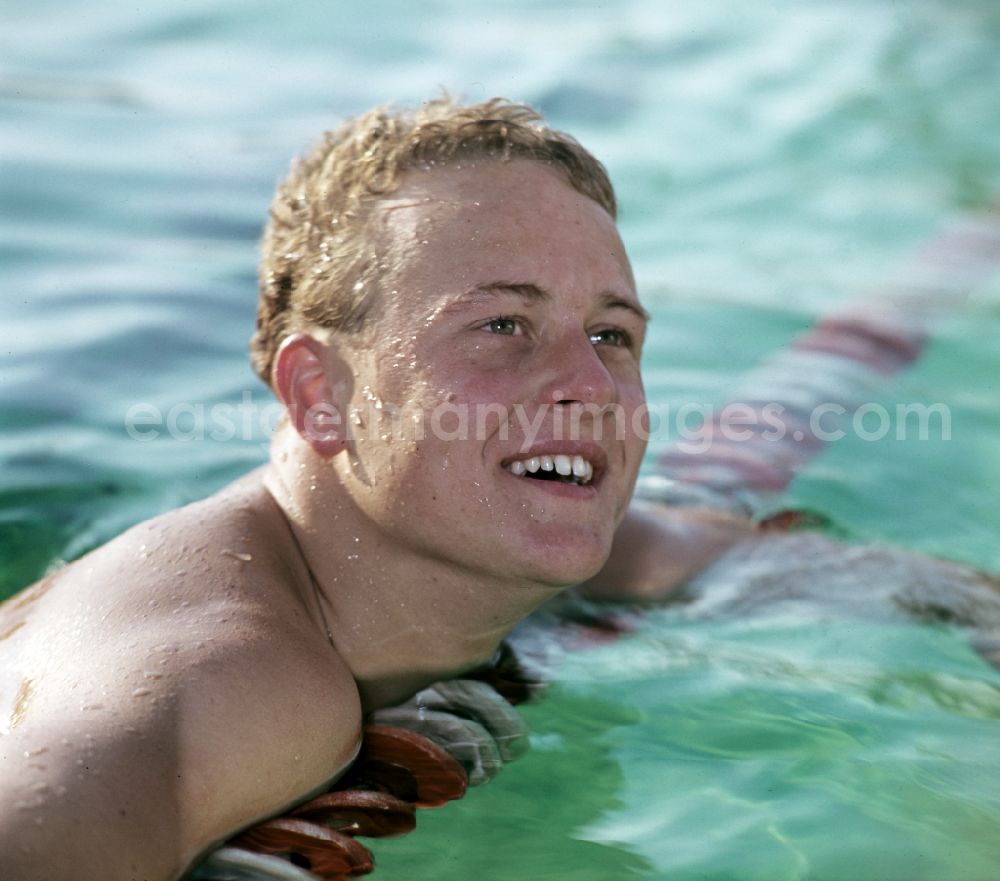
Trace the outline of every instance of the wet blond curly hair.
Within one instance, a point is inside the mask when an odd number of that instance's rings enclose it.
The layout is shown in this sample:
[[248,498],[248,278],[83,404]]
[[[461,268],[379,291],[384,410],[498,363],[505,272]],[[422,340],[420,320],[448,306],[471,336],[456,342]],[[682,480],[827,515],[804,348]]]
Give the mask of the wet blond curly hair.
[[380,106],[329,131],[309,153],[297,160],[274,196],[263,237],[259,277],[260,293],[256,331],[251,340],[251,359],[256,372],[269,386],[276,352],[285,336],[313,325],[357,334],[364,326],[378,291],[380,256],[371,250],[370,207],[374,201],[396,190],[405,171],[417,167],[430,168],[479,159],[502,161],[524,158],[545,162],[561,172],[575,189],[616,216],[615,196],[605,168],[573,138],[544,125],[541,115],[528,106],[497,98],[475,105],[461,105],[445,95],[411,110]]

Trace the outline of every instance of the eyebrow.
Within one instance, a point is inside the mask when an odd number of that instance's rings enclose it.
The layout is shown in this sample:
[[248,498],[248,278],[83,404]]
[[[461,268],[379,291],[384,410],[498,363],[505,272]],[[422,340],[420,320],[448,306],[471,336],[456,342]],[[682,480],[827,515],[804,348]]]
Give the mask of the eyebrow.
[[[482,296],[490,296],[506,294],[513,294],[528,301],[543,302],[551,301],[552,297],[548,291],[532,283],[496,281],[479,285],[458,297],[450,306],[459,306],[466,302],[477,299]],[[632,313],[645,323],[650,322],[651,315],[638,303],[607,291],[600,296],[601,307],[612,309],[623,309]]]

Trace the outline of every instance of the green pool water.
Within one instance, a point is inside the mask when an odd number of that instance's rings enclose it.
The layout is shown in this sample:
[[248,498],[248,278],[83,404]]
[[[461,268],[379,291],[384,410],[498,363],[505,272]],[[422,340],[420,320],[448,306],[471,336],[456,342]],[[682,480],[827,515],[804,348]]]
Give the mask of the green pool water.
[[[662,404],[722,402],[741,375],[837,305],[878,283],[943,223],[1000,196],[1000,7],[991,0],[772,2],[428,2],[183,2],[166,5],[38,3],[4,6],[0,59],[0,597],[142,519],[202,496],[265,459],[267,394],[253,379],[244,356],[253,321],[255,242],[271,190],[293,154],[342,116],[383,100],[420,100],[441,86],[472,98],[500,94],[534,103],[605,159],[619,190],[622,229],[645,301],[655,318],[645,362],[649,399]],[[694,879],[990,881],[1000,876],[1000,676],[948,628],[783,610],[745,620],[695,621],[675,607],[650,614],[636,633],[613,645],[561,655],[549,693],[526,709],[534,749],[491,784],[440,810],[423,812],[415,834],[371,845],[385,881]],[[1000,572],[1000,281],[994,277],[936,325],[933,342],[915,367],[879,387],[877,402],[945,402],[952,411],[952,439],[866,441],[854,435],[832,444],[793,483],[787,501],[822,513],[850,541],[885,541]],[[184,439],[133,440],[124,429],[126,412],[139,402],[175,411]],[[254,428],[244,439],[214,440],[199,429],[198,414],[220,403],[240,404]]]

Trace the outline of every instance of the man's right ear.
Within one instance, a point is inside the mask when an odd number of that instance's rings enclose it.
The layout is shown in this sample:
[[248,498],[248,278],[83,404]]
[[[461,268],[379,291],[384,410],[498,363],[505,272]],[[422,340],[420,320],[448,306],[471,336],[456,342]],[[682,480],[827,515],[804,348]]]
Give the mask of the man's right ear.
[[290,420],[298,434],[325,460],[332,457],[347,447],[347,434],[343,419],[344,408],[347,402],[341,399],[345,386],[331,377],[327,366],[328,358],[327,346],[308,334],[300,333],[288,337],[282,343],[276,356],[273,375],[274,387],[289,415]]

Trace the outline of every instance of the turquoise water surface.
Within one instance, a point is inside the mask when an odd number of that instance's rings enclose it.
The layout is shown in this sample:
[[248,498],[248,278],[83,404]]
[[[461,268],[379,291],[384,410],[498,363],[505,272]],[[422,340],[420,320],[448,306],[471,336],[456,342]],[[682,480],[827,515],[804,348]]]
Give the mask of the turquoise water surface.
[[[606,161],[619,190],[622,231],[654,323],[645,363],[650,399],[663,404],[722,401],[739,376],[837,304],[892,276],[893,268],[943,223],[1000,197],[1000,7],[992,0],[889,0],[546,2],[184,2],[165,4],[39,2],[3,5],[0,33],[0,597],[143,519],[204,495],[265,459],[270,395],[253,379],[244,354],[253,323],[255,244],[272,189],[293,155],[344,115],[386,100],[418,101],[442,87],[473,99],[497,94],[534,103]],[[381,879],[584,881],[627,878],[989,881],[1000,876],[1000,677],[947,628],[785,609],[746,620],[695,621],[674,608],[655,612],[626,640],[588,652],[566,652],[547,697],[526,708],[535,748],[494,783],[441,810],[424,812],[414,835],[373,845]],[[952,439],[866,441],[855,435],[833,444],[793,483],[788,501],[821,512],[849,540],[890,542],[1000,572],[1000,281],[994,276],[938,324],[932,345],[915,367],[881,387],[876,400],[949,404]],[[137,441],[124,430],[126,413],[139,402],[175,412],[180,437]],[[213,439],[199,417],[226,402],[254,429],[244,438]]]

